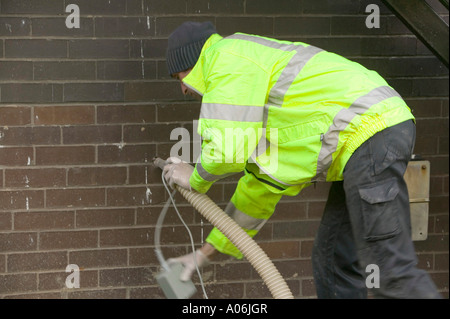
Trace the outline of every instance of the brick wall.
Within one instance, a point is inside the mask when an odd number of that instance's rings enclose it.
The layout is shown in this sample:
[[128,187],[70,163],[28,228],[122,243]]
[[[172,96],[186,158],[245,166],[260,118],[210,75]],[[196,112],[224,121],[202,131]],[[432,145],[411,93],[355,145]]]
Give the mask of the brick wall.
[[[156,220],[167,197],[161,181],[160,171],[149,164],[154,155],[166,157],[175,141],[170,141],[170,131],[182,126],[192,131],[192,121],[198,117],[199,103],[182,96],[178,83],[167,76],[164,53],[168,34],[185,20],[212,21],[223,36],[238,31],[307,42],[350,58],[380,72],[407,100],[417,118],[417,142],[415,152],[431,161],[431,180],[429,236],[426,241],[416,243],[421,268],[428,270],[443,294],[448,298],[448,196],[449,192],[448,157],[448,70],[378,0],[306,0],[300,1],[220,0],[0,0],[0,298],[164,298],[154,278],[159,266],[154,253],[153,239]],[[315,296],[310,258],[313,239],[320,220],[329,184],[319,184],[307,189],[297,197],[283,199],[273,217],[256,238],[286,279],[296,298],[311,298]],[[246,261],[236,261],[224,256],[202,272],[210,298],[261,298],[272,297],[258,275]],[[166,257],[190,252],[188,235],[171,208],[162,236],[163,250]],[[199,246],[212,226],[178,196],[179,207]],[[232,195],[236,181],[236,177],[214,184],[208,195],[223,207]],[[378,4],[382,12],[380,29],[365,28],[365,7],[371,3]],[[81,12],[80,29],[68,29],[65,25],[67,4],[78,4]],[[80,288],[67,289],[65,268],[69,263],[80,266]],[[432,3],[448,22],[448,11],[441,8],[438,1]]]

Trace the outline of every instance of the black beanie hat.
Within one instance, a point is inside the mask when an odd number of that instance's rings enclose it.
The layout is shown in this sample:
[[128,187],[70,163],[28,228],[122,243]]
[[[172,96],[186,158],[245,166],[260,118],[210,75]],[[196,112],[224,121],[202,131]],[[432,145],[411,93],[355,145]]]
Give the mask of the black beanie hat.
[[206,41],[212,34],[217,33],[216,29],[211,22],[185,22],[176,29],[168,38],[168,45],[166,57],[167,65],[170,76],[175,73],[187,70],[195,65],[200,55],[203,46]]

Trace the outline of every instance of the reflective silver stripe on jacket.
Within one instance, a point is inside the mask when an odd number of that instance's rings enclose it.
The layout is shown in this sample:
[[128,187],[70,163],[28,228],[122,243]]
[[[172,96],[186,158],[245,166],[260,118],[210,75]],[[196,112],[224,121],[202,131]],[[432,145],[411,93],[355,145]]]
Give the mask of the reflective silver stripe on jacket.
[[301,44],[287,43],[282,43],[275,41],[271,39],[255,36],[254,35],[242,34],[238,33],[234,34],[224,38],[225,39],[233,39],[244,40],[254,42],[265,46],[268,47],[285,51],[292,51],[298,48],[299,47],[305,47]]
[[204,180],[212,182],[217,180],[225,178],[232,175],[236,174],[238,172],[233,172],[220,175],[211,174],[204,169],[201,163],[201,161],[198,161],[196,164],[196,168],[198,173]]
[[200,114],[200,118],[210,119],[227,120],[232,121],[255,122],[259,122],[263,121],[263,117],[264,109],[262,106],[250,106],[232,105],[226,104],[206,103],[202,103]]
[[278,107],[281,107],[286,93],[293,82],[298,75],[309,60],[314,56],[319,53],[323,51],[323,50],[313,46],[308,46],[300,49],[296,48],[297,52],[290,60],[283,70],[277,81],[270,91],[269,97],[268,104]]
[[203,96],[203,93],[202,93],[192,86],[188,84],[183,81],[182,81],[184,85],[193,91],[201,96]]
[[266,219],[261,219],[252,217],[248,215],[236,208],[234,204],[230,201],[226,207],[224,211],[240,226],[243,228],[250,230],[255,230],[259,231],[264,225],[267,221]]
[[392,97],[401,97],[395,90],[388,86],[381,86],[376,88],[364,95],[356,99],[348,108],[344,108],[337,113],[334,118],[332,124],[324,135],[322,141],[322,146],[318,156],[317,167],[317,175],[312,179],[315,181],[322,181],[326,180],[327,173],[332,161],[332,154],[336,151],[339,140],[339,133],[345,129],[355,116],[363,114],[372,106]]
[[264,46],[285,51],[298,51],[290,60],[283,70],[277,81],[270,91],[269,96],[268,105],[281,107],[285,94],[306,63],[315,55],[323,51],[322,49],[309,45],[289,43],[281,43],[276,41],[261,37],[243,34],[234,34],[225,38],[226,39],[236,39],[249,41],[260,44]]
[[257,164],[261,171],[276,181],[287,186],[293,186],[277,179],[264,168],[256,161],[256,157],[266,152],[270,144],[266,136],[266,131],[269,108],[270,106],[281,107],[283,103],[284,97],[289,88],[308,61],[323,50],[319,48],[310,45],[308,46],[300,44],[287,43],[280,43],[269,39],[243,34],[235,34],[225,38],[226,39],[236,39],[250,41],[272,48],[287,51],[298,51],[291,58],[287,65],[286,65],[274,86],[272,88],[269,94],[268,103],[264,106],[263,121],[263,134],[261,137],[257,147],[251,157],[253,162]]

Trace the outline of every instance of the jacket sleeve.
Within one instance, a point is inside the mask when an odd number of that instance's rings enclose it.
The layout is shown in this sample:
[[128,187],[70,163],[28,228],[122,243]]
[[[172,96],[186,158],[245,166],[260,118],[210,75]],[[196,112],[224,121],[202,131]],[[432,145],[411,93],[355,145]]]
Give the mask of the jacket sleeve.
[[[254,237],[273,214],[276,206],[283,194],[279,192],[274,192],[269,185],[264,183],[254,175],[246,170],[245,174],[239,181],[235,191],[230,201],[224,211],[251,237]],[[219,252],[241,259],[243,255],[226,236],[216,228],[213,229],[205,240],[216,248]]]
[[235,173],[243,171],[247,161],[253,152],[262,134],[264,110],[269,82],[269,73],[254,62],[234,56],[228,53],[220,52],[206,57],[207,61],[202,71],[205,86],[200,113],[198,132],[203,139],[201,155],[197,161],[195,169],[190,179],[191,187],[201,193],[206,193],[214,182]]

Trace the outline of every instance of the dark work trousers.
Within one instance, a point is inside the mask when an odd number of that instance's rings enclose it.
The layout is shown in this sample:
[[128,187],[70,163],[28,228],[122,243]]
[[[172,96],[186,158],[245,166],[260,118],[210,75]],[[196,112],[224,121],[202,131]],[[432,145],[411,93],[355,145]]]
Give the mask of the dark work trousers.
[[411,237],[410,206],[407,187],[403,177],[412,152],[415,139],[415,125],[413,121],[406,121],[377,133],[358,148],[346,164],[343,181],[332,183],[322,220],[314,243],[312,259],[315,284],[318,298],[366,298],[369,288],[375,298],[441,298],[433,282],[426,271],[417,268],[417,258]]

